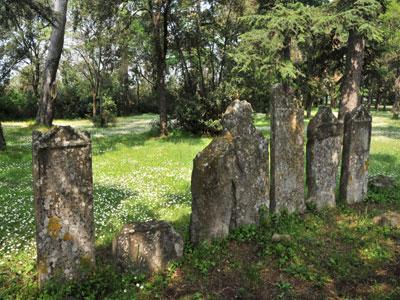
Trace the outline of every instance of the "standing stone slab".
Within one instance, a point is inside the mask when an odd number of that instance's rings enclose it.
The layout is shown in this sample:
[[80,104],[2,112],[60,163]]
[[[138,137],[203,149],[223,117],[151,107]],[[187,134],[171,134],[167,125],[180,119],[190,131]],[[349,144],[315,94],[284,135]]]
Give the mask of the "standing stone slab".
[[318,210],[324,207],[334,207],[336,204],[335,199],[336,183],[336,179],[338,171],[339,159],[339,155],[341,144],[341,133],[342,129],[338,120],[333,114],[329,107],[321,106],[316,116],[310,122],[307,129],[307,141],[306,166],[308,193],[308,202],[315,204]]
[[344,135],[343,142],[342,163],[340,185],[340,199],[349,204],[360,202],[363,200],[367,193],[368,185],[368,175],[369,155],[371,139],[372,122],[372,118],[367,109],[361,105],[351,112],[346,114],[344,122]]
[[280,84],[274,88],[274,97],[271,107],[271,168],[270,172],[271,182],[270,199],[271,197],[271,212],[278,213],[285,210],[290,213],[304,211],[305,207],[304,194],[304,110],[300,101],[294,97],[293,92],[288,88],[283,88]]
[[0,151],[1,151],[5,150],[6,146],[6,143],[3,131],[2,125],[0,122]]
[[33,176],[35,200],[36,223],[37,259],[39,285],[43,285],[50,278],[64,279],[80,279],[81,271],[93,265],[95,261],[94,247],[93,194],[91,144],[89,133],[79,132],[70,127],[56,127],[45,133],[33,131]]
[[223,135],[214,139],[203,151],[198,154],[194,160],[192,179],[192,211],[190,229],[190,236],[192,243],[196,244],[203,241],[209,241],[215,238],[222,238],[228,235],[229,231],[241,225],[258,223],[260,207],[269,207],[268,153],[268,143],[252,124],[252,108],[248,102],[236,100],[227,109],[222,120],[224,131]]

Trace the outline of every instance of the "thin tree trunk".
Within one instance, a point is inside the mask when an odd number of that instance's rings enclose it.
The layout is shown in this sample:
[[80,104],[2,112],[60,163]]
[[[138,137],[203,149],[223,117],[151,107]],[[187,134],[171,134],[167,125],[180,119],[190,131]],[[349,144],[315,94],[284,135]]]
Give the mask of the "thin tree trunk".
[[1,151],[5,150],[6,146],[6,143],[5,138],[3,132],[2,124],[0,122],[0,151]]
[[307,97],[305,102],[306,110],[307,114],[306,112],[306,118],[308,119],[312,118],[311,117],[313,102],[312,97],[310,93],[311,92],[307,92],[306,97]]
[[40,96],[39,92],[40,74],[40,67],[39,58],[37,58],[37,60],[34,65],[35,71],[34,69],[33,87],[33,93],[37,100]]
[[43,94],[40,102],[39,103],[38,111],[36,121],[38,124],[42,124],[46,126],[52,126],[52,122],[54,117],[54,101],[56,97],[56,76],[63,48],[68,0],[54,0],[53,17],[53,26],[50,39],[50,44],[44,70],[43,89]]
[[377,111],[379,110],[379,106],[381,102],[381,94],[380,85],[378,85],[376,96],[375,106],[375,110]]
[[[158,98],[159,104],[160,128],[160,136],[168,136],[168,125],[167,113],[166,92],[165,75],[166,63],[167,41],[168,29],[168,18],[170,1],[168,0],[163,14],[162,12],[163,0],[156,0],[156,6],[155,11],[152,12],[153,30],[154,47],[156,64],[156,90]],[[149,1],[151,9],[152,7],[151,1]]]
[[97,92],[95,87],[92,91],[92,113],[93,119],[96,117],[97,113]]
[[395,94],[395,98],[392,110],[393,115],[393,119],[399,119],[400,111],[400,76],[398,76],[395,81],[395,87],[394,85]]
[[346,63],[344,76],[342,84],[341,95],[341,100],[339,112],[339,119],[343,120],[346,113],[351,111],[355,108],[360,104],[360,100],[359,93],[361,83],[363,66],[364,61],[365,47],[365,39],[355,31],[351,31],[349,34],[348,43],[348,49],[346,59]]
[[371,107],[373,99],[373,94],[372,90],[370,90],[368,96],[368,101],[367,106],[369,111],[371,108]]

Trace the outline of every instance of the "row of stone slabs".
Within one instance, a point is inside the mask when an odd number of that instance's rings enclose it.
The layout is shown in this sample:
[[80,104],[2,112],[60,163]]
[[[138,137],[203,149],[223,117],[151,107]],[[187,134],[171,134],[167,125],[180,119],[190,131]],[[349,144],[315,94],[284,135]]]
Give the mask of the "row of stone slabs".
[[[252,124],[252,107],[245,101],[234,101],[228,108],[223,117],[224,134],[216,138],[195,158],[192,176],[192,212],[190,226],[190,239],[194,244],[204,241],[226,236],[230,231],[240,225],[258,223],[260,207],[270,207],[272,212],[301,212],[305,209],[304,188],[303,110],[290,94],[282,90],[277,92],[272,112],[271,161],[271,185],[269,181],[268,143]],[[76,279],[82,276],[82,270],[95,265],[91,141],[88,133],[76,131],[70,127],[56,127],[45,133],[33,132],[33,173],[35,201],[38,279],[41,286],[50,278]],[[319,208],[335,205],[336,176],[338,167],[342,127],[328,108],[321,108],[308,127],[307,160],[307,180],[309,195],[308,199]],[[113,242],[113,252],[119,262],[125,266],[131,262],[133,266],[141,267],[152,272],[164,269],[169,260],[183,255],[183,240],[170,225],[164,222],[151,222],[143,224],[127,224]],[[361,201],[366,192],[369,149],[371,130],[371,117],[363,107],[359,107],[345,117],[340,192],[342,198],[349,203]]]

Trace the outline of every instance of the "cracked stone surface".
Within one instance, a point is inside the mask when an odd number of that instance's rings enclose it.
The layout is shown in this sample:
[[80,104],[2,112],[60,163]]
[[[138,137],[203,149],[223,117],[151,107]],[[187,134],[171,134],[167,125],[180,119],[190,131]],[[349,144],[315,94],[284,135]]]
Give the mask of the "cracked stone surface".
[[337,119],[333,114],[329,107],[320,106],[317,115],[310,121],[307,130],[306,165],[306,174],[308,193],[308,197],[307,201],[316,205],[317,209],[328,207],[334,207],[336,204],[335,196],[336,190],[336,178],[338,173],[339,159],[339,154],[341,146],[341,135],[342,127]]
[[112,251],[118,265],[125,269],[132,269],[136,271],[151,273],[158,272],[166,270],[170,261],[182,257],[184,243],[182,237],[175,231],[171,225],[163,221],[149,221],[151,222],[135,223],[125,225],[119,234],[113,239]]
[[204,241],[209,241],[216,238],[222,238],[228,235],[231,230],[241,225],[258,223],[259,219],[260,208],[269,208],[268,143],[254,126],[252,122],[252,107],[248,102],[235,100],[227,109],[222,118],[222,124],[224,128],[223,134],[215,139],[201,152],[194,158],[192,177],[192,211],[190,229],[190,240],[195,244]]
[[36,220],[36,231],[38,278],[40,287],[50,278],[65,279],[75,279],[80,278],[84,269],[93,266],[95,261],[94,246],[93,195],[91,141],[88,133],[75,131],[72,127],[56,127],[44,133],[37,131],[33,131],[33,174]]
[[368,175],[369,157],[371,138],[372,122],[372,118],[367,109],[361,105],[353,110],[353,111],[346,114],[344,122],[344,135],[343,142],[342,163],[340,185],[340,199],[349,204],[361,202],[367,194],[368,186]]
[[305,207],[304,192],[304,111],[301,101],[295,97],[293,91],[288,88],[285,89],[282,85],[276,85],[273,92],[274,98],[271,104],[271,168],[270,172],[271,184],[271,190],[270,194],[271,204],[271,212],[278,213],[285,211],[291,213],[304,211]]

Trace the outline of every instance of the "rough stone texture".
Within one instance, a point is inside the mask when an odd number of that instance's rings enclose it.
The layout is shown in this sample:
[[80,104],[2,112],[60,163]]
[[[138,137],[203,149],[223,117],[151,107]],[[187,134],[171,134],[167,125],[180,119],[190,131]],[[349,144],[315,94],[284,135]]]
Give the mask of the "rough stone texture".
[[369,154],[371,138],[371,134],[372,118],[367,109],[361,105],[345,116],[342,161],[340,185],[340,199],[349,204],[360,202],[366,196],[368,187],[368,176]]
[[131,268],[137,271],[154,273],[165,270],[168,266],[168,262],[180,258],[183,254],[183,240],[179,234],[167,223],[163,221],[150,221],[150,222],[131,224],[125,225],[119,234],[114,238],[112,248],[113,255],[120,266],[127,269]]
[[280,234],[274,233],[272,236],[272,240],[273,242],[286,243],[290,242],[292,239],[290,235],[286,234]]
[[317,114],[310,122],[307,129],[306,173],[307,175],[308,197],[307,201],[316,205],[317,209],[325,207],[334,207],[336,204],[335,200],[336,180],[339,163],[339,154],[341,146],[341,133],[342,129],[339,122],[332,112],[330,108],[321,106]]
[[271,184],[270,190],[271,206],[271,211],[277,213],[285,210],[291,213],[304,211],[305,207],[304,192],[304,110],[300,101],[294,97],[293,91],[278,84],[274,89],[274,97],[271,107],[271,168],[270,172]]
[[230,231],[238,226],[246,224],[256,224],[259,220],[259,211],[261,207],[269,208],[268,152],[268,143],[252,124],[252,108],[248,102],[235,100],[227,109],[222,119],[222,124],[224,128],[224,132],[222,136],[216,138],[201,152],[195,157],[192,175],[192,211],[190,229],[191,242],[195,244],[204,241],[225,237]]
[[33,131],[33,176],[35,200],[38,279],[40,286],[50,278],[65,279],[75,279],[81,277],[81,270],[91,267],[95,261],[94,247],[93,198],[91,145],[89,133],[79,132],[69,127],[56,127],[45,133]]
[[1,151],[5,150],[6,146],[6,143],[3,131],[2,125],[0,122],[0,151]]
[[374,218],[373,220],[374,224],[376,224],[382,226],[387,226],[395,228],[400,228],[400,214],[398,213],[389,211],[381,215]]
[[369,177],[368,182],[368,184],[370,188],[379,189],[390,189],[395,187],[395,179],[391,177],[382,175],[375,175],[377,176],[373,176]]

